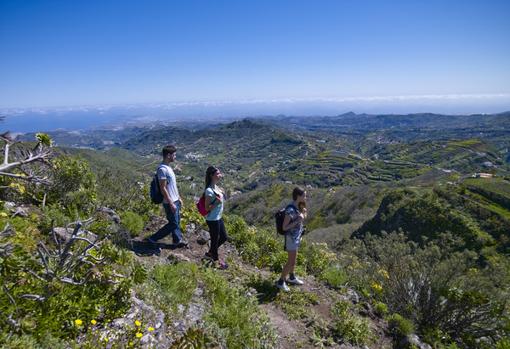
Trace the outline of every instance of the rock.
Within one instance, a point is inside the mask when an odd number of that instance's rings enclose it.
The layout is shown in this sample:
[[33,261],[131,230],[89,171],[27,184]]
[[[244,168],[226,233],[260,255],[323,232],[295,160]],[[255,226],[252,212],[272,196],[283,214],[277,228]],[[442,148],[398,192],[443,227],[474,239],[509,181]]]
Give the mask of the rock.
[[4,209],[6,210],[10,210],[14,208],[17,205],[13,202],[6,201],[5,203],[4,201]]
[[362,347],[355,346],[347,343],[344,343],[342,344],[337,348],[342,349],[362,349]]
[[355,304],[359,303],[360,299],[360,298],[357,292],[350,288],[347,288],[345,294],[346,298],[350,301]]
[[196,225],[194,223],[190,223],[186,225],[185,231],[189,234],[191,234],[195,232],[196,230]]
[[257,295],[258,294],[257,290],[252,287],[251,287],[247,289],[246,293],[246,297],[253,297]]
[[[52,229],[60,240],[66,241],[70,239],[74,230],[72,228],[56,227]],[[92,241],[93,242],[97,239],[97,235],[89,231],[85,230],[81,230],[78,232],[78,236],[86,238]]]
[[147,333],[140,339],[140,343],[142,347],[154,348],[158,342],[156,338],[154,338],[154,336],[149,333]]
[[106,217],[112,221],[117,224],[120,224],[121,220],[119,215],[112,209],[107,207],[101,207],[97,209],[96,212],[103,213],[107,216]]
[[28,217],[28,213],[26,209],[22,207],[16,207],[12,216],[13,217],[17,216],[24,217]]
[[428,349],[432,349],[432,347],[428,344],[421,341],[419,337],[415,334],[411,334],[401,339],[399,344],[399,348],[409,348]]
[[369,302],[364,302],[360,305],[362,305],[362,310],[361,308],[359,312],[362,316],[373,317],[374,317],[374,315],[372,307]]
[[208,232],[204,230],[199,230],[197,234],[198,234],[197,241],[198,244],[203,245],[207,244],[210,238]]
[[167,257],[170,262],[174,264],[180,262],[188,262],[192,261],[187,257],[179,253],[175,253],[173,252]]

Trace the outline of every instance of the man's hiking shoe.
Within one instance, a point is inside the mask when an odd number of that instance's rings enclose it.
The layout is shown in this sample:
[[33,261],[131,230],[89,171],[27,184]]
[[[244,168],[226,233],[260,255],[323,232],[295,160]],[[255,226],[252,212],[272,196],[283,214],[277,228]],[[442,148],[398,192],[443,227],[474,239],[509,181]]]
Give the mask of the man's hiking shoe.
[[280,280],[278,280],[276,284],[277,288],[280,289],[285,292],[289,292],[290,290],[286,283],[284,282],[286,281],[280,282]]
[[156,245],[158,242],[149,237],[150,238],[146,238],[145,241],[149,242],[151,244]]
[[176,248],[184,248],[188,247],[188,242],[184,240],[181,240],[181,241],[175,244],[174,244]]
[[145,241],[151,245],[151,249],[155,252],[153,253],[159,256],[161,253],[161,249],[158,245],[158,242],[150,238],[147,238],[143,240]]
[[302,280],[296,277],[292,278],[288,278],[287,280],[287,283],[294,285],[302,285],[305,283]]

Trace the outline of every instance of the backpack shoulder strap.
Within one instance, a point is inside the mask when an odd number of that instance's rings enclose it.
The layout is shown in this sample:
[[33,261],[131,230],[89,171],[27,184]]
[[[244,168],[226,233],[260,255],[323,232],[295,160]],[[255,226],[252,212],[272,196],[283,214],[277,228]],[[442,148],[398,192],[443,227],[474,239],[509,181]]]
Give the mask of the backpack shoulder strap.
[[290,204],[286,206],[285,210],[289,209],[287,208],[292,208],[297,211],[298,211],[298,209],[295,205],[291,204]]

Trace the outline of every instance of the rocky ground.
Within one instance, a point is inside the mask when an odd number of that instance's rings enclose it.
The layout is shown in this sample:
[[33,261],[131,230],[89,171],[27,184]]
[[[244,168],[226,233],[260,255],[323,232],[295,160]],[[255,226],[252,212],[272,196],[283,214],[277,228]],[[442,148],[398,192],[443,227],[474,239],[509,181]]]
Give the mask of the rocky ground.
[[[276,300],[279,290],[273,285],[266,287],[248,287],[247,295],[258,297],[260,309],[266,314],[278,335],[278,348],[286,349],[327,347],[336,348],[358,348],[347,343],[341,344],[326,341],[313,335],[317,328],[322,326],[326,327],[332,321],[331,308],[338,300],[347,300],[354,304],[359,304],[359,297],[354,290],[347,288],[341,291],[331,289],[310,275],[303,278],[306,284],[300,287],[295,286],[293,291],[313,294],[316,301],[306,309],[306,315],[300,318],[290,317]],[[189,262],[213,266],[203,257],[208,248],[209,233],[193,225],[188,226],[185,235],[189,243],[188,248],[175,248],[170,242],[170,237],[160,240],[156,247],[144,241],[143,238],[167,222],[162,217],[153,217],[141,237],[130,241],[129,245],[143,264],[147,266],[170,263]],[[164,322],[164,314],[143,302],[133,294],[131,308],[126,316],[113,322],[112,327],[121,328],[125,323],[141,317],[155,324],[155,331],[144,336],[141,341],[145,347],[168,348],[175,337],[175,333],[183,334],[190,328],[200,324],[204,310],[207,306],[201,298],[201,289],[197,288],[189,305],[180,320],[169,324]],[[260,269],[244,262],[232,245],[227,242],[221,249],[230,266],[227,270],[222,271],[230,282],[238,283],[250,276],[259,275],[267,284],[276,280],[275,275],[268,270]],[[360,305],[361,313],[369,319],[377,338],[370,348],[392,348],[392,340],[386,333],[386,324],[374,314],[369,307]],[[165,333],[174,333],[171,339]]]

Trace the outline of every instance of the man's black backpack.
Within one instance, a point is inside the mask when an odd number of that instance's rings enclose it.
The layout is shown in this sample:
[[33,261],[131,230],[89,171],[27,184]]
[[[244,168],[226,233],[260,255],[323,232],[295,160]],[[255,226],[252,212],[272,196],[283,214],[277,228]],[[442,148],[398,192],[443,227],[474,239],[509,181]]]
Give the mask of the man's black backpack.
[[153,178],[150,185],[150,195],[151,201],[155,204],[161,204],[163,201],[163,195],[161,191],[157,174],[153,176]]

